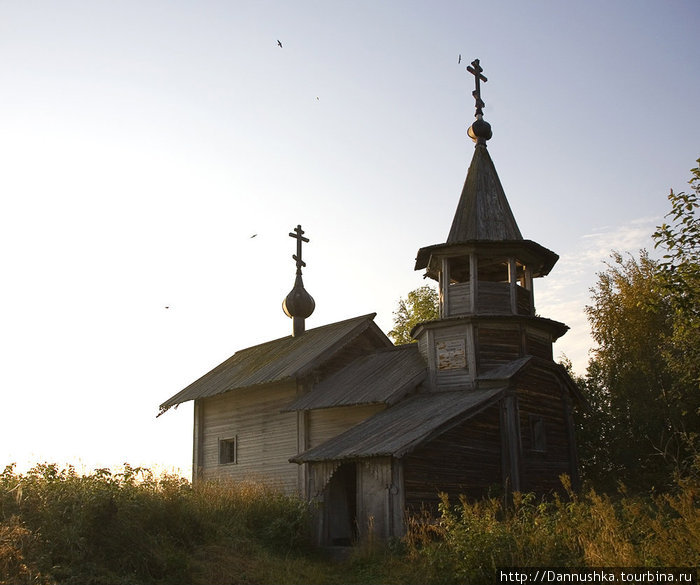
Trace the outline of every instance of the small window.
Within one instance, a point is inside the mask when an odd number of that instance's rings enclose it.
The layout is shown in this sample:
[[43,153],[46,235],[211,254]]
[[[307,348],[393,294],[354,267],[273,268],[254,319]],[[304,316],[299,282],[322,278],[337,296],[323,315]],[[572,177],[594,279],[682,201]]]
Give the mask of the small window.
[[531,443],[533,451],[545,452],[547,449],[545,423],[543,418],[534,416],[530,418],[531,434]]
[[237,436],[219,440],[219,464],[233,464],[237,463]]

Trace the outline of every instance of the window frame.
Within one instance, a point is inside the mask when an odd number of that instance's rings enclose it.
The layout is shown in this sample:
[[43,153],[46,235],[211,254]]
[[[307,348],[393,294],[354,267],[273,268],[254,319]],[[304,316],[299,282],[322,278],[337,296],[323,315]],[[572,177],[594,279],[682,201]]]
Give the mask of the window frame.
[[531,414],[529,418],[530,420],[530,427],[531,451],[539,453],[547,453],[547,436],[545,418],[540,415],[533,415]]
[[238,463],[238,434],[224,438],[218,438],[218,465],[230,465]]

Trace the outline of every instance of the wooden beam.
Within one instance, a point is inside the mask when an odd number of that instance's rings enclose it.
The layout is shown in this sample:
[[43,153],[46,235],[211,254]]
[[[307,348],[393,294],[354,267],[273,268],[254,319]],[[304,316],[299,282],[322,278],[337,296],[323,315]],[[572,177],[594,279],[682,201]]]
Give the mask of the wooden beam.
[[512,257],[508,259],[508,274],[510,289],[510,298],[511,314],[517,314],[517,267],[515,258]]
[[202,478],[202,472],[204,464],[203,446],[203,425],[202,400],[194,400],[193,445],[192,484]]
[[470,313],[475,314],[477,311],[478,285],[478,260],[475,253],[471,252],[469,256],[470,270],[470,298],[469,303],[470,309]]
[[534,290],[533,285],[532,270],[527,265],[525,268],[525,288],[529,291],[530,301],[530,309],[531,315],[535,315]]
[[501,403],[501,429],[502,463],[504,486],[507,491],[520,491],[521,487],[520,468],[520,436],[517,405],[517,400],[514,394],[505,397]]
[[450,306],[449,291],[450,279],[449,258],[442,258],[441,263],[440,282],[442,302],[440,308],[440,317],[443,318],[450,316]]

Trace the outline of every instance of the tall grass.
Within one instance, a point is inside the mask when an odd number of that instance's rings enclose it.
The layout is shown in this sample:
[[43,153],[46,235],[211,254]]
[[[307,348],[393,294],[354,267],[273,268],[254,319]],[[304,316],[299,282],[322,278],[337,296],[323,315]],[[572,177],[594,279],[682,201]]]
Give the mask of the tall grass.
[[[36,466],[25,475],[15,473],[11,465],[0,475],[0,583],[193,583],[199,580],[198,574],[209,571],[207,558],[223,546],[231,557],[241,556],[241,561],[252,548],[273,548],[277,551],[297,551],[307,545],[307,508],[300,500],[283,496],[262,484],[246,483],[205,483],[193,489],[187,480],[167,474],[155,477],[149,470],[127,466],[118,474],[102,468],[89,475],[78,475],[72,467],[65,469],[46,464]],[[245,583],[244,565],[239,565],[241,582]]]
[[298,499],[285,496],[263,483],[203,482],[194,487],[177,476],[164,474],[157,477],[148,470],[126,466],[117,474],[103,468],[85,476],[53,465],[38,465],[24,475],[7,466],[0,476],[0,584],[60,584],[241,583],[398,583],[492,583],[498,567],[553,566],[616,566],[677,567],[700,566],[700,482],[696,475],[677,481],[673,492],[643,496],[625,494],[603,495],[592,489],[543,501],[530,494],[515,494],[506,506],[500,499],[450,501],[443,495],[437,518],[426,514],[409,517],[405,538],[389,543],[366,540],[345,561],[331,561],[309,547],[309,509]]
[[406,537],[407,553],[419,581],[426,583],[493,583],[497,568],[538,566],[587,567],[700,567],[700,481],[687,478],[679,481],[674,492],[645,496],[627,496],[623,491],[615,496],[601,495],[593,489],[577,495],[569,489],[567,498],[538,499],[532,494],[515,494],[507,506],[501,498],[470,502],[463,498],[457,503],[451,503],[442,495],[439,518],[415,517],[409,520],[409,529]]

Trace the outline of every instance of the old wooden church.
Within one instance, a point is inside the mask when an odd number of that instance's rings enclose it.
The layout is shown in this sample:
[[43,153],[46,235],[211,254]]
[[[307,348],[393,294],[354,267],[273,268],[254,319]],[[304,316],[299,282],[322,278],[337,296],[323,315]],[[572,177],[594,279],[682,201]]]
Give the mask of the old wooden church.
[[405,511],[436,503],[439,492],[480,496],[493,489],[543,492],[558,488],[562,473],[577,481],[577,458],[572,410],[582,398],[564,368],[553,361],[552,343],[569,329],[562,323],[535,315],[533,281],[550,273],[559,256],[520,233],[486,146],[492,130],[483,117],[479,81],[486,81],[477,59],[468,70],[476,76],[476,119],[468,131],[476,146],[446,242],[419,249],[414,267],[438,282],[440,319],[417,325],[412,333],[416,343],[396,347],[373,321],[374,313],[306,330],[303,322],[314,310],[314,301],[304,288],[301,275],[303,231],[297,226],[296,283],[284,303],[284,310],[293,320],[293,335],[239,351],[162,404],[161,412],[186,401],[194,400],[193,479],[262,477],[317,504],[315,535],[319,544],[345,545],[372,529],[379,538],[402,535]]

